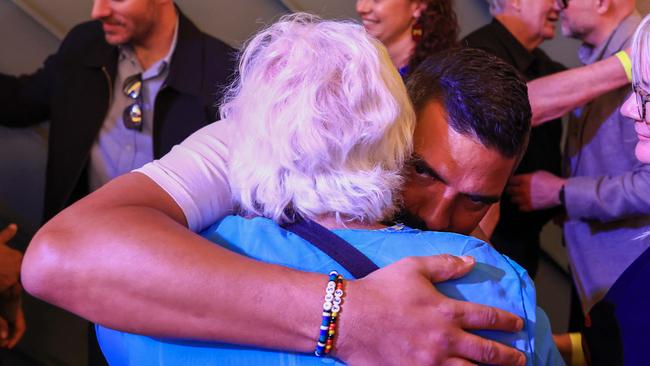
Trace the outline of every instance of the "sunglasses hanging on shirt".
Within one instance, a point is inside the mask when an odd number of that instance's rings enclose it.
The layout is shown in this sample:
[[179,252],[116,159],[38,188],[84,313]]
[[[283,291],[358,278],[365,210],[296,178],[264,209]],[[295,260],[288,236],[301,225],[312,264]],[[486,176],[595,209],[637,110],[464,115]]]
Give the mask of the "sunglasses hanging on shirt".
[[142,74],[135,74],[126,79],[123,86],[123,93],[129,98],[133,100],[133,103],[126,107],[123,113],[123,121],[125,128],[134,130],[141,131],[143,127],[142,110]]

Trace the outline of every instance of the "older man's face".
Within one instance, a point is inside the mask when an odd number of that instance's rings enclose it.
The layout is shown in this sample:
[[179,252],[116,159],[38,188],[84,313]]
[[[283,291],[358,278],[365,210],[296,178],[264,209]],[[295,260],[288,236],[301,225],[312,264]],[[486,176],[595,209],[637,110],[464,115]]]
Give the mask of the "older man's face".
[[446,231],[469,234],[474,230],[491,205],[498,201],[517,162],[514,158],[506,158],[498,152],[486,147],[472,137],[460,134],[449,127],[445,110],[442,104],[433,100],[418,112],[418,121],[414,136],[414,147],[416,158],[413,164],[406,169],[407,180],[403,189],[404,202],[408,217],[419,221],[431,230]]
[[552,39],[555,35],[555,27],[556,23],[559,18],[559,12],[554,0],[520,0],[517,15],[524,24],[530,33],[541,41]]
[[570,0],[567,7],[560,12],[561,31],[564,36],[586,41],[597,25],[598,18],[597,15],[597,2],[588,0]]

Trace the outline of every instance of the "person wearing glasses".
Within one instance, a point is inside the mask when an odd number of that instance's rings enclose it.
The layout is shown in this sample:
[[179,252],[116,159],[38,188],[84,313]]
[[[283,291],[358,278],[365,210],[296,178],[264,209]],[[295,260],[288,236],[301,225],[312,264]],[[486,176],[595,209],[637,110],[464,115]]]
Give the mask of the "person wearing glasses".
[[[650,343],[650,335],[647,331],[650,327],[650,317],[647,312],[650,307],[650,249],[645,249],[625,270],[609,289],[603,300],[596,303],[590,312],[591,323],[584,331],[587,358],[591,360],[591,366],[603,366],[607,365],[622,366],[640,365],[647,362],[647,347]],[[638,137],[634,151],[636,157],[641,163],[650,164],[650,93],[650,16],[646,16],[637,29],[632,40],[632,92],[620,109],[621,114],[634,121],[634,128]],[[650,230],[643,235],[650,234]]]
[[[633,366],[647,363],[647,347],[650,343],[650,335],[647,331],[650,327],[650,317],[647,313],[650,305],[650,247],[639,255],[623,272],[616,280],[601,300],[592,307],[589,313],[590,320],[583,331],[584,355],[590,366]],[[632,92],[619,110],[621,114],[634,122],[634,128],[638,138],[633,152],[640,163],[650,164],[650,117],[649,113],[650,91],[650,16],[646,16],[637,29],[632,40]],[[635,240],[641,240],[650,233],[649,231]]]
[[[509,191],[522,210],[529,211],[561,206],[566,210],[567,217],[563,230],[571,267],[584,313],[588,313],[596,302],[600,300],[625,269],[644,251],[650,246],[650,238],[641,236],[650,229],[650,200],[647,192],[650,188],[650,165],[635,158],[636,134],[632,121],[618,111],[631,90],[627,87],[622,87],[601,96],[570,114],[565,153],[565,175],[561,177],[545,172],[534,172],[512,184]],[[625,57],[619,52],[629,46],[633,33],[641,19],[632,0],[618,0],[595,2],[584,0],[557,1],[557,7],[561,7],[560,15],[562,34],[582,40],[579,56],[583,63],[591,64],[610,56]]]
[[[392,61],[406,81],[410,71],[414,70],[422,60],[433,53],[464,45],[465,42],[457,42],[459,28],[451,0],[386,0],[382,1],[358,0],[356,4],[356,10],[367,32],[381,41],[388,50]],[[576,69],[537,79],[528,83],[530,101],[533,112],[533,125],[558,118],[577,106],[581,105],[603,93],[627,84],[628,82],[618,60],[607,60],[587,67]],[[406,212],[400,218],[415,227],[423,229],[469,233],[488,241],[499,217],[499,204],[494,200],[487,214],[481,213],[481,219],[478,227],[474,224],[475,214],[459,209],[453,210],[454,206],[446,204],[442,196],[434,195],[418,185],[410,185],[409,190],[417,194],[419,202],[413,206],[412,215]],[[547,4],[547,0],[541,2],[537,0],[524,0],[521,5],[535,12],[541,3]],[[505,3],[507,0],[495,0],[495,3]],[[496,50],[487,50],[492,53]]]

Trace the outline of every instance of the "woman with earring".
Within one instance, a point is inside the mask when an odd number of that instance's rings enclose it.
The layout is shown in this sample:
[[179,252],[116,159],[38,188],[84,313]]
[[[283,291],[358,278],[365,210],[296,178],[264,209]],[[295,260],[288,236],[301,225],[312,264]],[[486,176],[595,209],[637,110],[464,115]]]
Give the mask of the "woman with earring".
[[406,77],[421,62],[429,55],[457,46],[459,27],[456,15],[453,9],[452,0],[383,0],[379,1],[367,0],[357,0],[356,9],[367,32],[382,42],[387,49],[390,57],[394,64],[399,70],[402,77]]
[[[438,52],[460,46],[457,40],[460,30],[455,11],[451,0],[356,0],[356,10],[366,31],[384,44],[394,65],[398,68],[400,75],[405,79],[427,57]],[[473,235],[487,242],[498,220],[499,207],[497,203],[488,212]]]

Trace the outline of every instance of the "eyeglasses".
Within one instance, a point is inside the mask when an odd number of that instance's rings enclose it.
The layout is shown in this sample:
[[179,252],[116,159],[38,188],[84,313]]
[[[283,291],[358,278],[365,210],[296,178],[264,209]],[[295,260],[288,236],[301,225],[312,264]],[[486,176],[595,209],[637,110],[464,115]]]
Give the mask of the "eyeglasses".
[[566,9],[568,6],[569,0],[556,0],[556,3],[561,10]]
[[141,74],[135,74],[126,79],[123,86],[123,93],[134,101],[132,104],[126,107],[123,113],[123,121],[125,128],[134,130],[142,131],[143,124],[142,123],[142,79]]
[[641,120],[646,121],[646,105],[650,100],[650,94],[647,92],[637,84],[633,84],[633,90],[636,97],[637,108]]

